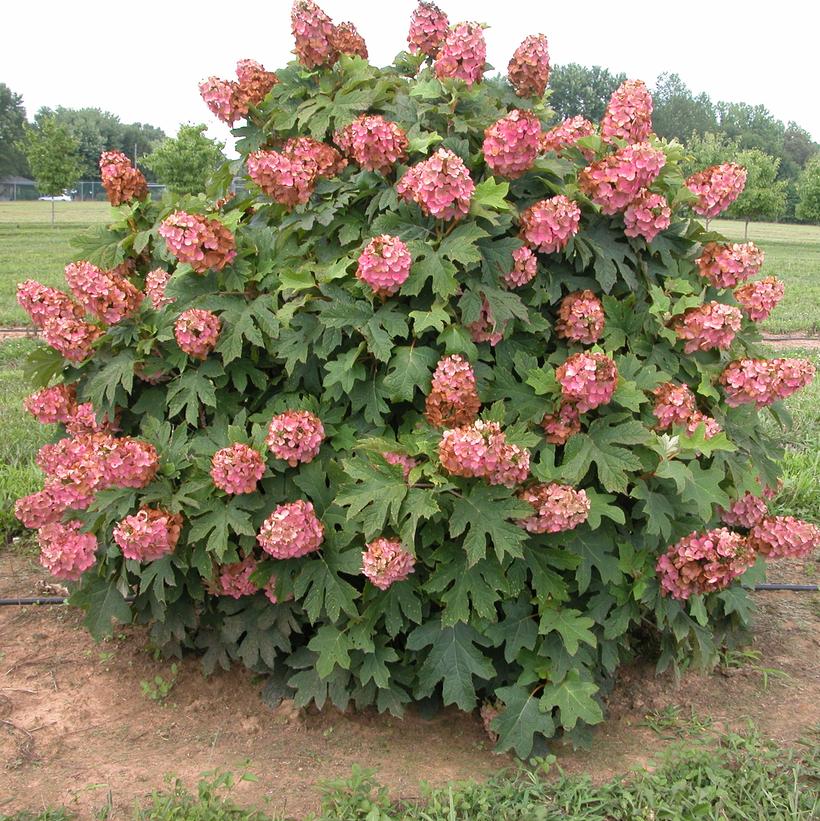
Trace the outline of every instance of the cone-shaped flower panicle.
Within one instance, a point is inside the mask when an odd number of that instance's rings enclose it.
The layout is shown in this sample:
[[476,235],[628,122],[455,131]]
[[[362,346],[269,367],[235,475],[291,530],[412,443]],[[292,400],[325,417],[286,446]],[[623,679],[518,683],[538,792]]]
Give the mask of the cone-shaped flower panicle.
[[486,43],[482,27],[478,23],[464,22],[455,25],[447,33],[435,60],[434,69],[436,75],[439,79],[454,78],[464,80],[469,86],[482,80],[486,61]]
[[396,163],[406,157],[409,142],[404,130],[394,123],[379,115],[370,115],[364,114],[334,134],[334,141],[344,153],[364,169],[386,174],[393,168]]
[[545,415],[541,422],[547,442],[556,445],[564,445],[572,435],[581,431],[580,414],[575,404],[571,402],[562,401],[556,413]]
[[95,552],[98,546],[96,537],[91,533],[81,532],[82,523],[76,519],[65,523],[57,522],[45,525],[38,532],[38,541],[40,549],[40,562],[52,575],[65,580],[78,580],[83,572],[95,564]]
[[69,421],[76,412],[77,405],[76,388],[72,385],[60,384],[55,386],[42,389],[27,397],[24,402],[25,409],[41,424],[65,423]]
[[640,143],[647,139],[652,132],[652,119],[653,103],[651,95],[641,80],[626,80],[612,95],[601,122],[601,136],[603,140],[610,143],[617,139],[621,139],[629,143]]
[[656,568],[663,594],[684,601],[693,595],[723,590],[728,587],[734,579],[743,574],[754,562],[754,552],[742,535],[724,528],[718,528],[700,534],[696,531],[684,537],[670,547],[658,560]]
[[449,30],[449,21],[445,13],[433,3],[421,0],[412,15],[407,39],[409,50],[412,54],[421,53],[430,58],[435,57],[443,44]]
[[439,445],[439,458],[443,469],[452,475],[467,477],[483,477],[491,484],[512,487],[526,480],[529,474],[529,452],[507,442],[506,437],[497,423],[477,421],[472,424],[445,430]]
[[571,356],[556,370],[556,378],[560,385],[563,399],[574,403],[581,414],[611,401],[618,381],[618,374],[615,362],[603,353],[580,352]]
[[412,553],[405,548],[399,540],[380,537],[366,545],[366,549],[362,558],[362,572],[372,584],[382,590],[387,590],[391,585],[408,577],[413,571],[415,564],[415,558]]
[[86,402],[76,406],[65,423],[67,432],[73,436],[80,436],[85,434],[104,433],[113,433],[119,430],[116,418],[111,420],[106,412],[99,420],[92,403]]
[[221,328],[221,322],[218,316],[210,311],[202,309],[189,309],[181,314],[176,321],[174,327],[174,334],[179,348],[193,358],[204,360],[217,344]]
[[515,109],[484,130],[483,151],[486,164],[494,174],[513,179],[519,177],[530,169],[540,150],[541,139],[541,127],[538,118],[530,112]]
[[815,374],[815,369],[812,363],[804,359],[790,358],[769,359],[743,359],[730,362],[721,374],[719,381],[724,389],[727,404],[732,407],[744,404],[754,404],[759,408],[770,405],[774,402],[788,397],[811,382]]
[[284,460],[293,468],[300,463],[308,463],[318,455],[325,433],[321,420],[311,412],[302,410],[293,410],[274,416],[270,423],[266,441],[272,453],[276,458]]
[[742,313],[737,307],[717,302],[708,302],[703,305],[691,308],[673,320],[672,325],[679,339],[685,340],[684,349],[685,353],[715,349],[728,349],[742,324]]
[[240,91],[238,82],[219,78],[215,76],[211,76],[199,83],[200,95],[213,115],[223,122],[231,126],[238,120],[244,118],[248,112],[248,106]]
[[433,427],[454,427],[468,425],[476,420],[480,407],[480,400],[478,396],[475,377],[472,367],[460,354],[443,357],[438,363],[432,378],[431,389],[426,401],[426,418]]
[[736,163],[723,163],[696,173],[686,180],[686,187],[699,198],[692,206],[693,210],[699,215],[709,219],[717,216],[729,207],[741,194],[744,190],[747,178],[747,170]]
[[113,533],[114,540],[121,550],[124,557],[141,562],[153,561],[173,552],[180,536],[182,524],[182,515],[173,514],[158,508],[143,507],[135,514],[127,516],[115,526]]
[[727,288],[732,287],[758,273],[763,264],[765,257],[764,253],[753,242],[728,244],[708,243],[703,246],[702,252],[697,262],[700,275],[707,279],[715,288]]
[[569,294],[563,298],[559,307],[558,318],[555,327],[556,333],[560,337],[585,344],[594,344],[602,335],[605,323],[605,317],[602,302],[591,290],[585,290]]
[[324,537],[324,527],[316,516],[312,503],[308,501],[298,500],[298,501],[278,506],[262,525],[258,535],[257,540],[263,550],[275,559],[285,559],[301,557],[319,549]]
[[102,329],[85,321],[58,317],[46,321],[42,329],[43,340],[66,359],[76,363],[83,362],[92,355],[95,343],[104,335]]
[[242,59],[237,62],[236,73],[238,80],[238,96],[246,106],[251,105],[258,106],[264,99],[270,91],[279,81],[276,73],[265,70],[264,66],[256,61],[249,59]]
[[504,284],[509,288],[516,288],[524,286],[528,283],[536,276],[537,270],[537,257],[527,246],[523,246],[516,249],[512,252],[513,262],[513,269],[502,277]]
[[17,285],[17,301],[20,306],[29,316],[36,328],[43,330],[47,321],[57,319],[65,321],[83,319],[85,312],[81,306],[65,293],[44,285],[34,280],[27,280]]
[[214,485],[229,494],[241,494],[254,492],[265,471],[265,463],[260,454],[248,445],[241,443],[235,443],[216,452],[212,458],[211,475]]
[[542,97],[548,84],[550,72],[550,63],[547,38],[543,34],[527,36],[516,50],[508,65],[508,78],[517,95],[521,97]]
[[734,291],[735,298],[752,321],[758,322],[767,319],[773,310],[783,297],[785,292],[785,284],[773,275],[757,281],[747,283],[738,287]]
[[535,484],[519,492],[518,497],[533,507],[534,515],[518,520],[518,524],[530,533],[553,533],[571,530],[586,521],[592,504],[584,490],[577,490],[573,487],[556,483]]
[[604,214],[611,215],[623,210],[636,198],[642,189],[647,187],[655,180],[666,161],[663,151],[654,148],[647,142],[622,147],[614,153],[592,163],[581,172],[578,179],[579,187],[594,202],[600,206]]
[[753,525],[748,535],[749,544],[752,549],[770,559],[781,558],[808,558],[820,545],[820,528],[813,524],[790,516],[766,516]]
[[294,51],[299,62],[308,69],[330,66],[334,64],[340,53],[334,44],[335,28],[330,18],[311,0],[294,0],[291,15],[292,33],[295,39]]
[[115,324],[132,315],[138,308],[145,296],[123,275],[126,269],[122,267],[107,272],[86,261],[72,263],[65,267],[65,278],[74,296],[85,309],[96,318],[109,324]]
[[175,299],[166,296],[166,287],[171,275],[170,273],[161,268],[157,268],[146,274],[145,281],[145,293],[154,309],[161,310],[166,306],[174,303]]
[[542,253],[555,253],[564,249],[569,241],[579,231],[581,212],[579,206],[564,195],[557,195],[548,199],[539,201],[524,211],[520,218],[521,230],[520,236],[530,247]]
[[396,185],[396,191],[402,199],[418,204],[424,214],[443,220],[463,217],[468,213],[475,186],[467,168],[462,159],[447,148],[440,148],[427,159],[411,167]]
[[677,385],[671,382],[666,382],[654,389],[655,403],[653,412],[658,421],[657,426],[658,430],[665,430],[675,425],[685,425],[696,411],[695,397],[688,385]]
[[721,520],[724,524],[734,527],[752,528],[760,522],[767,514],[767,506],[766,499],[762,496],[758,496],[750,492],[746,492],[734,501],[727,510],[720,509]]
[[624,211],[625,235],[631,237],[641,237],[649,243],[662,231],[667,229],[671,222],[671,209],[667,201],[662,195],[653,193],[646,189],[642,189]]
[[363,59],[368,59],[368,50],[364,40],[353,23],[349,22],[344,22],[335,27],[331,39],[331,45],[338,53],[361,57]]
[[101,154],[99,162],[101,181],[106,192],[111,205],[116,207],[134,200],[145,200],[148,196],[148,189],[146,180],[143,174],[131,164],[130,160],[124,153],[117,151],[106,151]]
[[[563,154],[570,148],[574,147],[580,139],[593,135],[596,129],[592,122],[579,115],[563,121],[548,131],[542,134],[540,152],[547,152],[551,151],[559,155]],[[583,154],[589,163],[592,159],[595,153],[588,149],[582,149]]]
[[181,262],[189,264],[195,272],[202,274],[211,269],[219,271],[232,262],[236,256],[235,238],[228,228],[217,220],[176,210],[160,226],[158,233],[164,238],[169,251],[173,255]]
[[384,298],[397,293],[409,275],[413,259],[406,244],[396,236],[382,235],[374,238],[365,246],[358,259],[357,278],[366,284],[377,297]]

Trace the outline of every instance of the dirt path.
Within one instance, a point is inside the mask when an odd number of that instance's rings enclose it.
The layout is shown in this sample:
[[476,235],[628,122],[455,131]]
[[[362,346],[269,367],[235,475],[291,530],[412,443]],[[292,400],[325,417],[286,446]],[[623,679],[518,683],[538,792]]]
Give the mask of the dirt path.
[[[302,714],[286,706],[274,712],[259,700],[263,682],[242,668],[204,679],[195,658],[183,660],[173,691],[163,705],[144,697],[139,683],[160,674],[168,679],[170,663],[156,661],[147,650],[142,628],[126,627],[111,641],[96,645],[82,627],[80,613],[65,607],[0,607],[0,761],[4,770],[0,783],[0,813],[61,803],[89,817],[111,796],[115,811],[109,818],[124,818],[135,803],[163,785],[163,776],[171,771],[192,786],[204,771],[221,768],[255,773],[259,781],[241,785],[239,799],[298,816],[318,806],[318,781],[348,776],[352,763],[374,768],[396,797],[419,796],[419,781],[442,784],[453,779],[484,778],[513,763],[510,757],[493,755],[477,718],[448,710],[428,721],[413,713],[402,721],[372,713],[344,715],[332,710]],[[707,724],[715,729],[742,728],[752,718],[763,733],[785,744],[794,743],[820,721],[820,598],[817,594],[760,593],[754,648],[762,655],[755,665],[782,671],[788,678],[771,673],[765,690],[761,672],[748,665],[728,674],[688,675],[677,685],[671,676],[656,677],[646,663],[625,669],[609,702],[609,719],[597,730],[592,751],[576,752],[552,745],[566,771],[590,773],[600,779],[647,762],[668,742],[643,724],[646,714],[677,709],[680,719],[663,734],[677,738]],[[32,595],[43,577],[32,560],[0,554],[0,595]],[[805,567],[779,565],[779,580],[806,581]]]

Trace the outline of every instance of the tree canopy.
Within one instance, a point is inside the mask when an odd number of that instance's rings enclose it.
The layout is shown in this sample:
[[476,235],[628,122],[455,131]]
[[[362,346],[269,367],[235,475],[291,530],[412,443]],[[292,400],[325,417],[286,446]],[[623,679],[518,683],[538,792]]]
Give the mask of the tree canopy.
[[29,170],[24,153],[19,146],[25,135],[26,115],[22,96],[14,92],[5,83],[0,83],[0,177],[11,176],[24,176],[28,174]]
[[798,183],[798,201],[796,207],[796,215],[798,219],[816,223],[820,223],[820,155],[815,155],[807,164]]
[[551,90],[550,103],[560,119],[581,115],[597,123],[601,119],[612,94],[627,77],[622,73],[614,75],[607,69],[597,66],[589,67],[574,63],[554,67],[550,76],[549,86]]
[[158,181],[178,194],[193,194],[204,189],[210,175],[225,159],[222,152],[224,144],[205,136],[206,125],[202,124],[195,125],[187,124],[181,126],[175,138],[167,138],[156,147],[153,152],[143,158],[143,164],[155,174]]

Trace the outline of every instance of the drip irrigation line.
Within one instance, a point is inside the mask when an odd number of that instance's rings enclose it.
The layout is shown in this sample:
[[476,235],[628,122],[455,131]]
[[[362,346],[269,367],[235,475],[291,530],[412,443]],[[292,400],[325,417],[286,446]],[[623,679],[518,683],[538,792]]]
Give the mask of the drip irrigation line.
[[[749,591],[760,592],[777,592],[781,591],[802,592],[820,592],[820,585],[815,584],[764,583],[742,588]],[[57,597],[30,597],[0,598],[0,606],[54,605],[66,604],[68,597]],[[131,596],[124,599],[128,602],[133,602],[135,597]]]

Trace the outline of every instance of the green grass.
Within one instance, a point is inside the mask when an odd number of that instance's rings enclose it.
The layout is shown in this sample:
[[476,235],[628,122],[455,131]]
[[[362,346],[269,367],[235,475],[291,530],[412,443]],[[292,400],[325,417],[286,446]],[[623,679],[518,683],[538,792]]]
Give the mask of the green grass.
[[64,288],[63,269],[75,254],[69,243],[70,239],[93,223],[104,222],[109,218],[111,208],[107,203],[91,202],[84,203],[64,202],[55,203],[56,225],[51,227],[51,202],[0,202],[0,326],[30,325],[27,315],[17,305],[15,296],[17,283],[29,278],[36,279],[47,285]]
[[[749,223],[749,240],[754,242],[765,251],[766,259],[762,274],[776,276],[786,283],[785,297],[762,325],[763,330],[772,333],[789,333],[820,334],[820,226],[810,226],[770,223]],[[710,227],[722,233],[733,241],[743,241],[744,227],[743,222],[717,219],[711,222]]]
[[[729,734],[697,745],[670,746],[651,771],[639,770],[596,785],[587,777],[551,773],[553,759],[538,760],[533,767],[500,775],[483,784],[471,782],[433,789],[424,788],[422,797],[414,801],[394,801],[372,772],[354,767],[351,777],[325,785],[321,811],[312,821],[553,821],[696,821],[810,821],[818,817],[820,802],[817,789],[820,776],[820,745],[808,739],[801,754],[761,740],[758,736]],[[154,794],[149,805],[135,810],[132,819],[139,821],[274,821],[264,811],[241,809],[229,798],[235,781],[229,774],[202,780],[195,796],[177,782],[170,790]],[[49,812],[0,817],[0,821],[69,821],[72,815]],[[102,807],[96,818],[110,817]]]

